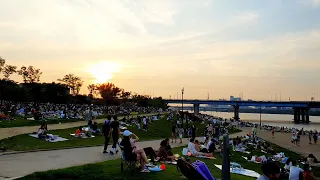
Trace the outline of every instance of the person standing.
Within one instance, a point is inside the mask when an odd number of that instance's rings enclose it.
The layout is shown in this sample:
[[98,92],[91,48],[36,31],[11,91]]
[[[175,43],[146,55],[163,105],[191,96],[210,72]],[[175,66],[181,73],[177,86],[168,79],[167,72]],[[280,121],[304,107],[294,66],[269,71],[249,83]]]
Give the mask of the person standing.
[[103,153],[108,153],[107,150],[110,139],[111,133],[112,132],[111,127],[111,116],[107,116],[107,120],[104,122],[102,130],[105,140],[104,144],[104,148]]
[[195,139],[196,135],[196,130],[198,129],[194,126],[196,125],[192,125],[191,132],[192,130],[192,139]]
[[173,123],[172,128],[172,142],[171,142],[172,144],[174,139],[175,141],[176,144],[176,135],[177,137],[176,128],[177,128],[175,123],[174,125]]
[[272,138],[274,138],[275,129],[273,127],[272,132]]
[[87,122],[92,121],[93,117],[92,111],[91,108],[88,108],[85,112],[85,119]]
[[118,141],[120,133],[119,120],[118,122],[117,116],[114,116],[113,120],[114,118],[114,120],[111,124],[112,131],[112,135],[113,145],[111,151],[110,149],[110,154],[113,155],[114,153],[118,153],[117,146]]
[[317,144],[318,134],[318,132],[316,130],[313,134],[314,144]]
[[184,131],[182,127],[179,127],[178,130],[178,135],[180,140],[180,144],[182,144],[183,132]]
[[309,144],[312,144],[312,131],[309,131]]

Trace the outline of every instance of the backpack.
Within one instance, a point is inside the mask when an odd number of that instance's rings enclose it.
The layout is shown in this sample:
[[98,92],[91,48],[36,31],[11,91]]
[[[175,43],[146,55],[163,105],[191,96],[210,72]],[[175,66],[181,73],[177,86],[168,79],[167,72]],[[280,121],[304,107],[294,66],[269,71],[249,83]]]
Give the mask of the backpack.
[[188,180],[205,180],[205,179],[193,166],[193,165],[183,158],[184,159],[180,158],[179,158],[177,162],[177,170],[181,172]]

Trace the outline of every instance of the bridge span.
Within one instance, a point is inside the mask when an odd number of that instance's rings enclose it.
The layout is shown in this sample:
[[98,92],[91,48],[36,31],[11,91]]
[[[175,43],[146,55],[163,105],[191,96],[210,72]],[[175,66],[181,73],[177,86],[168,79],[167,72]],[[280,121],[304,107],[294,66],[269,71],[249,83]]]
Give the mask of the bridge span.
[[239,108],[242,106],[266,107],[289,107],[293,108],[294,112],[294,119],[295,123],[309,123],[309,112],[310,108],[320,108],[320,102],[310,101],[243,101],[211,100],[179,100],[165,99],[167,100],[163,100],[168,104],[192,104],[194,107],[194,113],[197,114],[199,113],[199,109],[201,104],[214,105],[229,105],[233,107],[234,109],[234,117],[235,121],[240,119],[239,114]]

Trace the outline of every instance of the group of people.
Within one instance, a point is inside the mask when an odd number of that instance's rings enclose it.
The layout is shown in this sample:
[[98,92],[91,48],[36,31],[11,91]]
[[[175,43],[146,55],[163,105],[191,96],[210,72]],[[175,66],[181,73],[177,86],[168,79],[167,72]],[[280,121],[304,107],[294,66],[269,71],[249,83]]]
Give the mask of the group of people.
[[[290,161],[289,163],[285,165],[286,170],[290,171],[289,172],[289,180],[320,180],[320,178],[315,177],[311,170],[311,168],[309,164],[305,164],[304,163],[303,168],[298,167],[296,161]],[[269,162],[264,164],[263,164],[261,168],[263,173],[258,180],[279,180],[283,177],[280,177],[283,175],[279,163],[275,162]]]
[[[123,139],[119,144],[123,151],[123,155],[126,161],[138,161],[140,164],[140,172],[150,172],[147,167],[153,167],[156,161],[164,162],[168,162],[167,161],[171,162],[176,160],[176,156],[172,153],[169,139],[166,139],[161,141],[159,149],[156,152],[152,147],[140,148],[138,144],[139,138],[138,136],[128,130],[126,130],[122,133],[123,137]],[[149,162],[148,157],[150,157],[151,163]]]
[[4,101],[0,106],[0,118],[4,120],[14,120],[9,117],[13,117],[17,115],[22,116],[26,118],[31,118],[35,120],[48,119],[86,119],[89,112],[92,116],[96,117],[100,115],[108,114],[117,115],[115,114],[125,115],[129,115],[131,112],[144,113],[162,112],[164,110],[153,107],[139,107],[132,103],[124,103],[118,106],[91,105],[69,104],[62,104],[42,103],[28,102],[24,103],[20,102],[10,102]]

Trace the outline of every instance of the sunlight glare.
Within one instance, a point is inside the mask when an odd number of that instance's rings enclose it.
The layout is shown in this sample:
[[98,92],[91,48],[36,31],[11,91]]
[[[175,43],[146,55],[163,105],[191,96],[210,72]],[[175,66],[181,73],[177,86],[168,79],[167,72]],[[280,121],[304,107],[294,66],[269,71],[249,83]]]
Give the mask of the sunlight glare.
[[93,65],[93,66],[89,68],[89,72],[95,79],[95,83],[104,83],[110,81],[113,77],[114,73],[119,71],[119,65],[113,62],[108,62],[104,61]]

